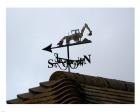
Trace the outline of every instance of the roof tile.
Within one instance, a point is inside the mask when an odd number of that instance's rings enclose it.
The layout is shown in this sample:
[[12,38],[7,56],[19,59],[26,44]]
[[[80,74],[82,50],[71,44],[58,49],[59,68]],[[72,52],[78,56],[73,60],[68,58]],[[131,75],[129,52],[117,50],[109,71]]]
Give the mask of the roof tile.
[[112,79],[105,78],[92,76],[84,75],[77,73],[72,73],[60,71],[56,71],[58,72],[53,73],[50,78],[49,81],[45,82],[41,82],[39,86],[38,87],[30,88],[28,93],[21,94],[17,95],[17,99],[15,99],[7,101],[8,104],[45,104],[56,104],[54,103],[61,104],[59,103],[65,104],[72,103],[70,104],[76,103],[80,104],[81,103],[98,103],[102,104],[107,103],[119,103],[121,104],[126,103],[124,104],[130,103],[134,104],[134,83]]

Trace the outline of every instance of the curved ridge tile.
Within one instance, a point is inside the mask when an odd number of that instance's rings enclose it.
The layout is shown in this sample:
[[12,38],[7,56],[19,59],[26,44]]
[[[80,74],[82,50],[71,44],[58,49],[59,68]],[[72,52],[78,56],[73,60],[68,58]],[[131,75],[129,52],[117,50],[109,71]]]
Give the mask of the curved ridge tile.
[[129,86],[129,90],[128,89],[128,87],[126,87],[126,81],[122,81],[114,79],[103,78],[101,77],[89,76],[76,73],[72,73],[66,72],[58,71],[56,72],[55,72],[51,75],[50,80],[50,81],[57,80],[64,78],[68,78],[76,81],[77,82],[84,83],[90,85],[92,85],[100,87],[105,87],[119,90],[129,91],[133,91],[134,90],[130,87],[134,87],[134,83],[128,82],[127,83],[128,86],[130,84],[132,86]]

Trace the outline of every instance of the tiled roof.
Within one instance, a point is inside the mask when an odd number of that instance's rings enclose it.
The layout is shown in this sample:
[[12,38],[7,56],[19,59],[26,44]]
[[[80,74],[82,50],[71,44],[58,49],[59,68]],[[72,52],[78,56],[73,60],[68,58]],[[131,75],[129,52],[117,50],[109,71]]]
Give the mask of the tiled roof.
[[46,82],[42,82],[39,86],[34,88],[30,88],[28,93],[21,94],[17,95],[17,98],[12,100],[7,101],[8,104],[61,104],[59,103],[66,104],[107,104],[111,103],[115,104],[119,103],[120,104],[133,104],[134,102],[134,83],[130,82],[123,81],[98,77],[91,76],[79,74],[77,73],[71,73],[67,72],[57,71],[51,75],[50,80]]

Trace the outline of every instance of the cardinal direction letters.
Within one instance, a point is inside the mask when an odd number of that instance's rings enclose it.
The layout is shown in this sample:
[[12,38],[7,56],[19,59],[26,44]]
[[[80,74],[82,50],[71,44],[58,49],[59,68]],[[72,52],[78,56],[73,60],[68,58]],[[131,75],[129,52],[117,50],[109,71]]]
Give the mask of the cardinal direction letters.
[[88,63],[91,63],[91,55],[86,56],[85,54],[82,58],[77,57],[79,58],[76,60],[67,59],[63,58],[60,58],[57,53],[54,53],[55,59],[49,59],[48,62],[48,68],[53,68],[53,67],[57,68],[58,66],[61,70],[65,70],[69,67],[72,69],[76,69],[77,67],[82,66]]

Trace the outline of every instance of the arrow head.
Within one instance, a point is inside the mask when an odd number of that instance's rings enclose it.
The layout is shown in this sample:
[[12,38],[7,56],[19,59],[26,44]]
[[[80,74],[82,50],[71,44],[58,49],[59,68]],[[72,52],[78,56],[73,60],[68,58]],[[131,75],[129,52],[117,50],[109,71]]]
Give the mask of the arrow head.
[[52,53],[52,49],[51,51],[52,47],[51,49],[52,45],[51,43],[50,45],[42,49],[43,50],[48,51]]

